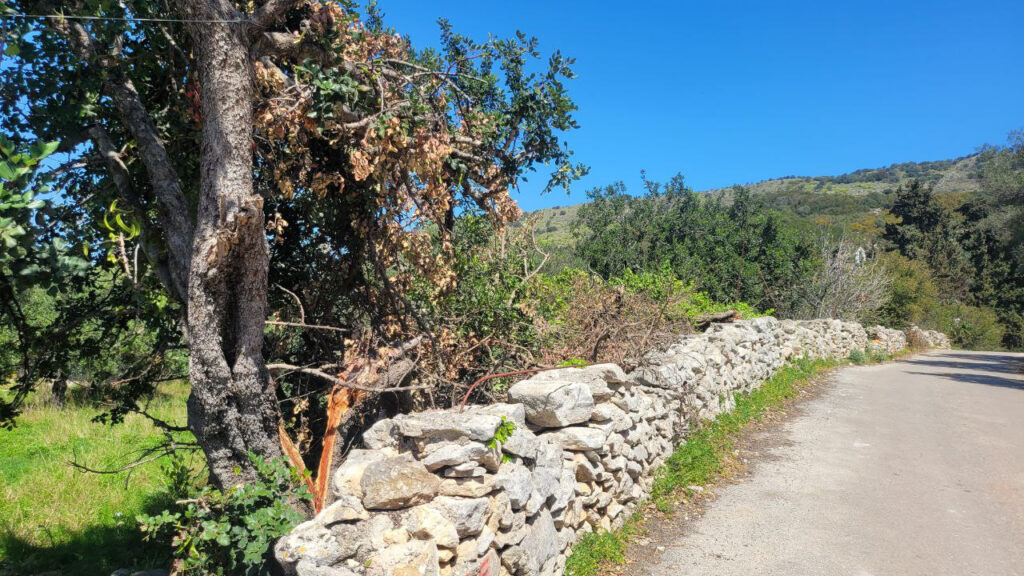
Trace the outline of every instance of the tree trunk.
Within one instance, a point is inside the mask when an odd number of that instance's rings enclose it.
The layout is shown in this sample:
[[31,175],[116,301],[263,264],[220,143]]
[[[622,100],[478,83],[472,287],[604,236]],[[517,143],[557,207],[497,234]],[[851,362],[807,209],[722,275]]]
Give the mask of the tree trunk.
[[207,456],[212,480],[222,489],[255,477],[247,453],[278,458],[281,454],[278,432],[279,415],[275,391],[262,357],[269,252],[263,224],[262,198],[253,191],[252,160],[251,62],[245,24],[208,21],[241,19],[231,3],[223,0],[182,0],[186,18],[207,21],[191,25],[199,65],[203,122],[200,193],[189,277],[188,305],[191,393],[188,403],[188,423]]

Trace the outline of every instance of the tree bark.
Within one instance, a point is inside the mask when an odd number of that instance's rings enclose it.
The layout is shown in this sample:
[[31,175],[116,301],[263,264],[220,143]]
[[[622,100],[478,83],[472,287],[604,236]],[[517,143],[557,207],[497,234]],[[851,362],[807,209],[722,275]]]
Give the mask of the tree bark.
[[190,28],[197,54],[202,89],[203,139],[201,150],[200,192],[188,287],[188,318],[192,392],[188,401],[189,425],[207,456],[212,479],[221,489],[254,478],[248,452],[276,458],[282,454],[278,433],[279,415],[274,387],[264,363],[262,349],[266,304],[269,251],[264,229],[262,198],[253,191],[252,159],[251,60],[246,24],[208,21],[243,19],[230,2],[223,0],[182,0],[185,18],[205,21]]

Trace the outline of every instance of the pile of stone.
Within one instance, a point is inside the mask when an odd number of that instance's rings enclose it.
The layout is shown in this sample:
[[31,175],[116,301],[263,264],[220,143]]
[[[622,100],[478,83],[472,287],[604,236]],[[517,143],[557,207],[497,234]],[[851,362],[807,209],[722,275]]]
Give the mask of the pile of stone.
[[866,328],[867,333],[869,340],[867,347],[887,354],[892,355],[907,348],[907,334],[900,330],[886,328],[879,325]]
[[893,353],[906,345],[899,332],[835,320],[782,321],[767,317],[713,326],[705,333],[683,337],[666,349],[649,353],[630,375],[614,364],[546,371],[510,386],[507,403],[409,414],[378,422],[363,435],[363,448],[352,450],[333,476],[333,503],[277,543],[275,554],[288,573],[306,576],[400,575],[435,576],[492,574],[561,575],[571,546],[589,531],[616,529],[651,492],[655,472],[697,423],[734,408],[734,394],[755,389],[792,357],[843,357],[872,345]]
[[949,349],[951,346],[948,336],[940,332],[932,330],[924,330],[916,326],[913,326],[906,331],[907,342],[910,346],[916,348],[926,348]]

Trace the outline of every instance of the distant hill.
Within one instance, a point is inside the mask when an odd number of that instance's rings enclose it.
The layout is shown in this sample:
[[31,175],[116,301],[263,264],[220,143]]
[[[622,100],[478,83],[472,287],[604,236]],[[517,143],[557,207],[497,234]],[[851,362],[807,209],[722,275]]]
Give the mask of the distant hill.
[[[983,165],[978,154],[974,154],[950,160],[900,163],[881,168],[863,169],[836,176],[788,176],[742,185],[756,195],[763,196],[769,205],[783,212],[824,225],[842,226],[887,209],[897,188],[912,179],[917,179],[934,186],[935,191],[940,194],[971,194],[979,191]],[[534,211],[529,215],[536,220],[537,239],[544,245],[566,247],[572,245],[571,226],[582,203]],[[728,197],[735,186],[703,191]]]
[[[842,194],[860,196],[876,193],[891,193],[900,185],[914,178],[933,185],[937,193],[966,192],[976,192],[979,188],[981,173],[980,155],[975,154],[951,160],[897,163],[885,168],[863,169],[837,176],[825,176],[811,177],[789,176],[743,185],[756,194],[772,194],[798,192],[808,192],[822,194]],[[729,191],[731,187],[707,191],[713,194]]]

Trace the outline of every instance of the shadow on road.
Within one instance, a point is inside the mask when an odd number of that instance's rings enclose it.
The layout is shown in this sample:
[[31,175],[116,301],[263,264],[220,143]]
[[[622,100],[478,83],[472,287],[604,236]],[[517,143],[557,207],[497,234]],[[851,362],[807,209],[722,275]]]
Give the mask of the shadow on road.
[[946,369],[992,372],[1003,374],[1024,375],[1024,357],[999,353],[973,354],[949,352],[934,356],[922,356],[902,361],[908,364],[919,366]]
[[1008,378],[985,374],[957,372],[953,373],[921,372],[910,371],[907,374],[922,375],[942,378],[955,381],[1021,390],[1024,390],[1024,380]]
[[920,356],[902,362],[923,368],[932,368],[937,371],[912,371],[908,374],[932,376],[960,382],[1020,390],[1024,390],[1024,356],[1001,353],[970,353],[947,352],[929,356]]

